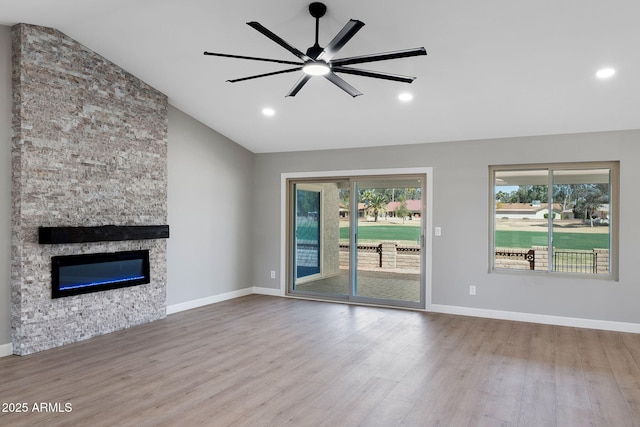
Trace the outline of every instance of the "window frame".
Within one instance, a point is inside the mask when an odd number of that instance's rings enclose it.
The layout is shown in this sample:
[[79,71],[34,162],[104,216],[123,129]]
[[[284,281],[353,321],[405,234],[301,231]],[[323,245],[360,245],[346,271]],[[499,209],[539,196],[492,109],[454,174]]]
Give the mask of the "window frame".
[[[593,162],[573,162],[489,165],[489,216],[488,220],[489,238],[489,273],[502,274],[549,275],[556,277],[584,278],[611,281],[619,281],[619,210],[620,161],[595,161]],[[609,272],[605,274],[566,272],[553,271],[551,262],[546,270],[521,270],[495,267],[496,210],[495,189],[496,173],[507,171],[525,171],[546,170],[548,174],[547,181],[547,196],[550,204],[555,202],[553,199],[554,171],[577,170],[579,169],[610,169],[610,187],[609,216],[610,220],[609,229]],[[548,240],[551,241],[553,234],[553,215],[549,215],[547,228]]]

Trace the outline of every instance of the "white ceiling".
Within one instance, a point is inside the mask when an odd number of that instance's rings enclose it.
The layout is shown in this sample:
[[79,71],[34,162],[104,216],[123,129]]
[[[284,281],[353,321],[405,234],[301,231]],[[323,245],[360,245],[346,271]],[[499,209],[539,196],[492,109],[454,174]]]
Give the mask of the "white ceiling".
[[[203,51],[296,60],[290,53],[244,23],[254,19],[302,51],[313,44],[315,20],[308,14],[308,0],[0,0],[0,24],[11,25],[22,22],[56,28],[167,94],[171,104],[255,153],[433,142],[640,128],[640,24],[640,0],[395,0],[326,0],[328,11],[320,23],[320,45],[328,43],[350,18],[362,20],[366,25],[340,52],[336,58],[425,46],[429,55],[361,65],[357,67],[418,77],[410,84],[346,75],[341,76],[365,95],[352,98],[322,77],[312,79],[295,98],[284,96],[298,79],[298,74],[285,74],[231,84],[225,80],[284,69],[287,65],[205,56]],[[594,72],[605,66],[615,67],[617,74],[608,81],[597,80]],[[414,94],[413,102],[400,103],[396,95],[407,90]],[[266,105],[276,110],[275,117],[264,117],[261,112]]]

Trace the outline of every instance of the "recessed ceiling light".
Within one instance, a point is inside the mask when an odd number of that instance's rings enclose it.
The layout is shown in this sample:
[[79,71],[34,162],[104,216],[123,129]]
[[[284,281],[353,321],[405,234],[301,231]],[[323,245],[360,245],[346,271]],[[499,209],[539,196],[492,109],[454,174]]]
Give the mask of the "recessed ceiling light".
[[596,76],[601,79],[606,79],[611,77],[616,73],[615,69],[611,68],[604,68],[597,71]]
[[275,110],[267,107],[262,110],[263,115],[268,116],[274,116],[275,114]]
[[406,93],[403,93],[399,94],[398,99],[404,102],[407,102],[412,100],[413,99],[413,95],[410,93],[404,92]]

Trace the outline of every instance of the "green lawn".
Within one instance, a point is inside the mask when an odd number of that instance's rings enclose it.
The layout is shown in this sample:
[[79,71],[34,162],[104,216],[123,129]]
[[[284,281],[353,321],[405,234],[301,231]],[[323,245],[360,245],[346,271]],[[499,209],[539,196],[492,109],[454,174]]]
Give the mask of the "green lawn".
[[[375,241],[388,240],[405,241],[418,242],[420,237],[420,226],[378,225],[358,227],[358,241]],[[349,227],[340,227],[340,239],[349,239]]]
[[[609,248],[609,234],[577,233],[557,232],[553,234],[553,245],[557,249],[590,250],[594,248]],[[516,231],[497,230],[495,247],[520,248],[530,248],[533,246],[548,246],[548,235],[544,232]]]
[[[359,241],[373,241],[390,240],[418,242],[420,234],[420,227],[414,226],[375,225],[371,226],[359,227],[358,232]],[[594,248],[609,248],[609,234],[557,232],[554,235],[554,247],[557,249],[590,250]],[[547,246],[547,232],[516,231],[496,230],[496,247],[517,248],[530,248],[534,246]],[[349,227],[340,227],[340,239],[349,239]]]

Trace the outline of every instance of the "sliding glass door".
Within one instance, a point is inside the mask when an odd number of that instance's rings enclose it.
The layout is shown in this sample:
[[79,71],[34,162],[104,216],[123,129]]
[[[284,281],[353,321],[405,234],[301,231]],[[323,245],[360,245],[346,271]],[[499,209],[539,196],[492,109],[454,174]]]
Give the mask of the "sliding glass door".
[[424,203],[425,175],[390,175],[370,177],[342,177],[335,179],[297,179],[288,181],[288,294],[369,303],[421,308],[425,307],[424,264],[424,216],[426,211]]
[[355,270],[353,295],[355,299],[367,302],[383,301],[387,303],[406,305],[420,304],[423,300],[421,281],[422,257],[422,219],[423,215],[422,192],[422,184],[420,178],[404,178],[383,177],[370,179],[360,179],[355,181],[359,210],[355,230],[355,255],[357,262]]

